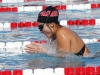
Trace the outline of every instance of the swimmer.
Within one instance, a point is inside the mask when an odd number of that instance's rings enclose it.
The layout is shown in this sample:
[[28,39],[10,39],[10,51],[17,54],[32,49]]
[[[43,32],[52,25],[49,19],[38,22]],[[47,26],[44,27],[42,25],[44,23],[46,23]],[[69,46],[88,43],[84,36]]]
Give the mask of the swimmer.
[[[88,48],[80,37],[74,32],[68,28],[60,25],[58,20],[59,14],[58,10],[54,7],[52,6],[48,6],[47,8],[43,10],[38,14],[38,18],[37,20],[38,24],[38,28],[40,31],[40,32],[44,34],[47,38],[53,40],[50,42],[55,41],[56,46],[56,50],[58,53],[62,53],[62,54],[66,53],[70,53],[74,54],[78,56],[83,56],[83,57],[87,56],[90,52]],[[31,52],[43,53],[47,53],[47,52],[46,48],[41,46],[40,44],[32,43],[31,44],[27,44],[25,47],[25,51],[28,52],[32,53]]]

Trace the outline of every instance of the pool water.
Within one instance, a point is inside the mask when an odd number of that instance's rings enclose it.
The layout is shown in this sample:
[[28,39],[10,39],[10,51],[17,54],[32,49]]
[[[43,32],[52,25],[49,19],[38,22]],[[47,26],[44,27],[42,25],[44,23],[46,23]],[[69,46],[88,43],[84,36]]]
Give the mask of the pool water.
[[[11,52],[7,52],[5,48],[5,50],[0,50],[0,69],[23,69],[27,68],[29,69],[44,68],[48,68],[65,67],[69,67],[86,66],[99,66],[100,64],[100,43],[89,43],[91,44],[86,44],[89,48],[91,52],[91,54],[87,57],[78,57],[74,55],[73,54],[67,57],[63,58],[59,58],[45,54],[41,54],[33,53],[35,54],[23,53],[19,54]],[[0,41],[3,42],[10,42],[21,41],[19,42],[28,41],[41,40],[45,39],[44,35],[40,33],[38,29],[33,27],[28,29],[26,28],[18,29],[10,31],[0,31]],[[97,12],[100,12],[100,9],[93,9],[91,10],[73,10],[59,11],[60,13],[59,21],[62,20],[66,20],[73,19],[71,20],[80,19],[92,19],[90,18],[99,19],[100,17],[100,13]],[[0,13],[0,21],[4,23],[5,22],[24,22],[29,21],[33,22],[36,21],[39,11],[34,11],[36,12],[29,12],[11,13]],[[99,39],[100,37],[100,26],[85,26],[87,27],[80,26],[82,27],[75,26],[71,26],[73,27],[68,27],[77,33],[83,40],[85,38],[88,39],[94,38]],[[95,53],[95,58],[94,56]]]

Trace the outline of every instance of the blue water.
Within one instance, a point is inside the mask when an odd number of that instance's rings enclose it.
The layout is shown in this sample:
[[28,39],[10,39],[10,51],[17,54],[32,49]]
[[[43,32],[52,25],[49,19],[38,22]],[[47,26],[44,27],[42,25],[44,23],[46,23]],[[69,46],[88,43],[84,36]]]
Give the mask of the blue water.
[[[44,54],[32,54],[26,53],[18,54],[14,53],[6,52],[6,50],[2,52],[2,50],[0,50],[0,69],[28,69],[45,68],[50,68],[65,67],[69,67],[86,66],[99,66],[100,64],[100,52],[99,54],[100,48],[100,43],[90,43],[92,44],[87,44],[91,52],[91,55],[88,57],[78,57],[74,55],[71,55],[65,58],[59,58],[52,56],[51,56]],[[33,27],[29,29],[25,28],[21,29],[20,28],[12,31],[0,31],[0,41],[6,42],[13,41],[11,42],[19,41],[23,42],[24,41],[28,41],[41,40],[45,39],[44,35],[40,33],[38,29]],[[59,21],[62,20],[66,20],[73,19],[71,20],[80,19],[88,19],[93,18],[95,19],[100,18],[100,13],[97,12],[100,12],[100,9],[94,9],[92,10],[72,10],[60,11],[60,14]],[[29,21],[33,22],[36,21],[37,17],[37,15],[39,12],[40,11],[37,11],[33,12],[29,12],[11,13],[0,13],[0,21],[3,22],[24,22]],[[92,27],[90,26],[84,27],[80,27],[74,26],[72,27],[68,27],[74,31],[82,38],[90,39],[93,38],[99,39],[100,37],[100,26],[95,27],[97,26]],[[91,57],[96,53],[97,53],[95,57]],[[22,35],[19,35],[20,34]]]

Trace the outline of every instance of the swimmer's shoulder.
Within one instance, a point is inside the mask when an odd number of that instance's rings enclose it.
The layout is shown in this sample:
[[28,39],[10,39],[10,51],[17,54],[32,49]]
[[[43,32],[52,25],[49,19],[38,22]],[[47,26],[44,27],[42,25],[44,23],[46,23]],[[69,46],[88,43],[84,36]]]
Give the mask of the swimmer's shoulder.
[[72,35],[71,31],[67,28],[63,27],[61,28],[60,28],[56,35],[56,37],[62,39],[64,37],[68,39],[71,39]]
[[61,27],[58,31],[57,33],[60,34],[70,35],[72,32],[69,28],[65,27]]

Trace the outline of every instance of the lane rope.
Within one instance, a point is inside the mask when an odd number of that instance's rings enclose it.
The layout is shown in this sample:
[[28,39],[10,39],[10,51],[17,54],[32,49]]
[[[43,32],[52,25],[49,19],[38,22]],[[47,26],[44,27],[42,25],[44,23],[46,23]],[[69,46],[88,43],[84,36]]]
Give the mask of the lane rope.
[[[0,12],[31,12],[40,11],[46,8],[46,5],[41,5],[43,6],[37,5],[39,6],[18,6],[20,7],[16,6],[12,6],[0,7]],[[91,4],[75,4],[71,5],[73,4],[69,5],[55,5],[55,7],[59,10],[81,10],[94,9],[100,9],[100,3],[95,3]]]
[[21,70],[21,69],[10,70],[6,70],[0,71],[0,75],[41,75],[39,74],[44,75],[86,75],[84,74],[89,75],[99,75],[100,73],[100,66],[95,67],[91,66],[87,66],[89,67],[79,67],[73,68],[73,67],[59,68],[61,67],[57,68],[53,68],[55,69],[51,68],[39,69],[33,69],[35,70],[29,69],[25,69]]
[[[83,27],[90,26],[91,27],[95,27],[93,26],[98,27],[100,27],[100,19],[84,19],[80,20],[79,19],[75,20],[62,20],[60,21],[60,25],[65,26],[74,26],[81,27],[79,26]],[[28,28],[37,27],[38,25],[38,23],[36,21],[32,22],[29,21],[25,22],[14,22],[8,23],[10,22],[0,23],[0,31],[7,31],[16,30],[18,28]]]
[[[26,44],[31,44],[29,43],[33,42],[41,44],[45,44],[47,41],[48,40],[44,40],[38,41],[39,40],[36,40],[32,41],[27,41],[19,42],[21,41],[11,42],[0,42],[0,49],[1,51],[5,51],[5,48],[7,52],[12,52],[16,53],[16,52],[20,53],[25,52],[24,49],[24,48]],[[83,40],[85,44],[96,43],[100,43],[100,39],[92,38],[94,39],[81,39]]]

